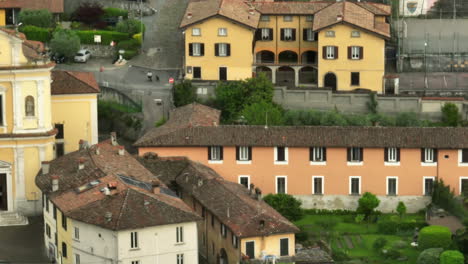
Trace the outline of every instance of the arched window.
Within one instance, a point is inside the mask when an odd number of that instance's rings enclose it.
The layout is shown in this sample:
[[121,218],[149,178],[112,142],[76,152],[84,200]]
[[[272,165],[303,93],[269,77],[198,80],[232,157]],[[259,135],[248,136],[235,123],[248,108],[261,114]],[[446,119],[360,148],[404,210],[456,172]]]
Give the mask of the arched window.
[[35,104],[34,97],[30,96],[27,96],[25,99],[25,110],[26,116],[35,116]]

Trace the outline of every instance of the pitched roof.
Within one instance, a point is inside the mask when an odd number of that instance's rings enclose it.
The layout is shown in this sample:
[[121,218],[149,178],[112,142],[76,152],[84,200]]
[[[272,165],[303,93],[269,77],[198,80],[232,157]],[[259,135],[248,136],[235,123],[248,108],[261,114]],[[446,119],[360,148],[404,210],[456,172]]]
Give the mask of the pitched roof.
[[64,11],[64,0],[3,0],[1,1],[0,2],[0,8],[14,8],[37,9],[48,9],[50,12],[55,13],[63,13]]
[[237,237],[249,237],[298,232],[298,228],[260,199],[255,198],[243,185],[226,181],[212,169],[199,163],[194,162],[179,158],[178,160],[165,160],[156,158],[152,155],[145,155],[145,157],[139,157],[138,160],[167,184],[177,188],[181,188],[183,192],[192,196],[232,231]]
[[60,70],[52,70],[52,80],[51,89],[52,95],[67,94],[80,94],[95,93],[99,93],[100,91],[99,87],[93,73],[89,72],[68,71]]
[[[50,162],[50,170],[48,174],[39,173],[36,178],[36,184],[43,193],[47,193],[54,204],[67,216],[73,219],[113,230],[120,230],[176,223],[197,221],[201,219],[191,209],[151,173],[130,155],[125,151],[123,156],[118,154],[120,146],[114,146],[107,140],[88,149],[84,149],[70,153]],[[58,191],[52,191],[51,176],[58,176],[59,187]],[[112,185],[116,188],[110,190],[110,195],[106,195],[102,189]],[[153,192],[153,184],[158,181],[158,192]],[[84,168],[78,169],[78,161],[84,163]]]
[[323,8],[330,5],[333,2],[254,2],[255,7],[261,14],[270,15],[280,14],[301,15],[312,15]]
[[346,23],[360,28],[387,38],[390,38],[390,25],[387,23],[375,21],[376,12],[381,15],[382,11],[380,8],[368,8],[373,5],[366,5],[364,4],[358,5],[358,3],[344,1],[342,2],[337,2],[322,9],[316,13],[314,17],[313,30],[318,31],[339,23]]
[[37,62],[37,61],[42,59],[45,63],[39,65],[35,64],[7,67],[1,67],[1,69],[9,69],[32,68],[39,68],[52,66],[56,65],[49,61],[48,57],[44,55],[44,45],[41,41],[27,40],[27,39],[24,33],[18,32],[13,29],[4,28],[0,28],[0,31],[5,33],[12,37],[19,39],[22,43],[22,50],[23,54],[27,59],[31,59]]
[[250,5],[247,1],[241,0],[190,0],[179,27],[184,28],[212,17],[217,16],[223,17],[237,22],[250,28],[256,28],[260,17],[259,13],[253,9],[249,12]]
[[436,127],[366,127],[302,126],[279,126],[266,128],[262,126],[242,126],[225,125],[216,127],[200,127],[184,128],[154,137],[146,137],[136,143],[136,147],[155,146],[211,146],[215,145],[228,146],[278,146],[301,147],[317,146],[330,147],[361,147],[374,148],[389,147],[412,148],[428,148],[453,149],[468,148],[468,128]]

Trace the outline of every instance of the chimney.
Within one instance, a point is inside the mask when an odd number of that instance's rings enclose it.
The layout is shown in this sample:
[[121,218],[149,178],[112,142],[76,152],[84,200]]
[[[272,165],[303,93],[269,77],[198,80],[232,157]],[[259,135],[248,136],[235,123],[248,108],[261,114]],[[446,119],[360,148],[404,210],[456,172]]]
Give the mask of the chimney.
[[53,175],[51,176],[52,182],[52,190],[53,192],[58,191],[59,187],[59,176],[57,175]]
[[82,139],[80,139],[79,144],[79,150],[87,149],[88,147],[88,142]]
[[104,218],[105,216],[106,221],[109,222],[112,220],[112,213],[110,212],[106,212]]
[[228,207],[227,210],[227,217],[230,218],[230,207]]
[[96,155],[100,155],[100,145],[96,145],[95,149],[95,153]]
[[50,167],[50,161],[42,161],[41,164],[42,170],[42,174],[45,175],[49,173]]
[[254,184],[252,182],[250,185],[249,191],[249,195],[252,195],[255,188]]
[[216,127],[218,126],[217,121],[213,121],[213,126]]
[[254,15],[255,13],[255,8],[252,6],[250,6],[249,9],[249,13],[250,15]]
[[262,193],[260,188],[256,187],[255,190],[255,198],[258,200],[260,200]]
[[80,157],[78,160],[78,170],[80,170],[84,169],[85,165],[84,166],[85,160],[83,157]]
[[111,132],[110,134],[111,142],[113,146],[117,146],[118,145],[116,132]]
[[191,19],[192,18],[192,14],[193,13],[189,12],[187,14],[187,19]]
[[105,187],[100,190],[107,196],[111,194],[110,189],[107,187]]
[[119,146],[118,149],[118,154],[121,156],[123,156],[125,152],[124,146]]
[[343,20],[343,16],[341,15],[337,15],[337,21],[342,21]]
[[160,192],[160,182],[157,180],[153,180],[152,183],[152,190],[154,194],[159,194]]

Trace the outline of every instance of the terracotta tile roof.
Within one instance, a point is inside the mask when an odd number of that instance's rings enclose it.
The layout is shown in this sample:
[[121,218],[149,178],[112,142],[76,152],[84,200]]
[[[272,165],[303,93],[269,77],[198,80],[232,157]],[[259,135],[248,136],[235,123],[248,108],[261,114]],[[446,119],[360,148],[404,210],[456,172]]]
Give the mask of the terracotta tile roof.
[[243,0],[190,0],[179,27],[184,28],[212,17],[217,16],[223,17],[237,22],[250,28],[256,28],[260,17],[259,13],[253,9],[251,14],[249,11],[250,6],[248,2]]
[[468,148],[468,128],[433,127],[355,127],[291,126],[270,127],[266,129],[262,126],[223,126],[214,127],[197,127],[180,129],[168,134],[152,137],[145,137],[145,140],[140,140],[134,145],[138,147],[153,146],[211,146],[215,145],[228,146],[278,146],[301,147],[315,146],[334,147],[351,147],[355,146],[371,148],[391,147],[410,148],[428,148],[453,149]]
[[367,2],[356,2],[354,3],[370,11],[376,15],[388,16],[391,15],[391,6],[389,5],[379,3]]
[[69,94],[78,94],[99,93],[100,89],[94,76],[91,72],[65,71],[63,70],[52,70],[52,80],[51,89],[52,95]]
[[[139,157],[138,160],[154,173],[159,175],[158,178],[171,187],[179,189],[193,197],[230,229],[238,237],[246,237],[263,236],[275,234],[294,233],[300,230],[263,201],[253,197],[245,187],[239,184],[226,181],[213,170],[201,164],[184,159],[176,160],[165,160],[156,158],[151,154],[144,157]],[[263,227],[260,222],[264,223]]]
[[255,7],[261,14],[270,15],[280,14],[303,15],[310,15],[314,14],[318,11],[330,5],[333,2],[254,2]]
[[30,59],[45,59],[45,56],[43,55],[44,49],[44,45],[42,42],[38,41],[29,40],[25,40],[22,45],[22,48],[24,56]]
[[36,9],[47,9],[53,13],[63,13],[64,11],[64,0],[4,0],[0,1],[0,8],[15,8]]
[[[47,193],[54,204],[67,216],[73,219],[96,225],[113,230],[119,230],[177,223],[197,221],[201,219],[181,200],[152,174],[127,152],[122,155],[118,154],[120,146],[113,146],[109,141],[105,141],[88,149],[84,149],[70,153],[50,162],[50,170],[48,174],[43,174],[41,169],[36,178],[36,184],[43,193]],[[58,177],[59,187],[57,191],[52,192],[51,179],[53,175]],[[109,191],[111,195],[106,195],[102,190],[111,184],[116,188]],[[159,182],[158,193],[153,193],[152,183]],[[83,169],[78,169],[79,160],[84,165]]]
[[390,38],[390,25],[387,23],[375,23],[375,14],[367,8],[362,7],[356,3],[343,1],[345,2],[338,2],[322,9],[315,14],[314,19],[313,30],[318,31],[339,23],[346,23],[377,34],[386,38]]

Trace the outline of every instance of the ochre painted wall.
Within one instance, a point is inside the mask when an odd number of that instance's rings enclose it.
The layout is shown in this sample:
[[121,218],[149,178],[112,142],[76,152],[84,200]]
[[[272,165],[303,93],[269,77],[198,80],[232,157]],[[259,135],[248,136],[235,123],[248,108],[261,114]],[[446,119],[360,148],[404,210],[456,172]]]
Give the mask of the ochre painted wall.
[[[337,90],[342,91],[352,90],[358,88],[363,88],[382,93],[383,85],[383,80],[385,65],[385,40],[381,37],[348,25],[343,24],[339,24],[334,26],[321,30],[319,34],[318,63],[318,83],[319,87],[324,87],[324,78],[327,73],[331,72],[335,74],[337,78]],[[362,46],[364,50],[364,55],[362,60],[354,60],[348,59],[348,46]],[[338,46],[338,59],[330,60],[323,59],[322,50],[322,46]],[[351,72],[360,72],[360,86],[351,86]],[[326,31],[335,31],[335,37],[325,37]],[[360,31],[360,37],[351,37],[351,31]]]
[[294,234],[281,234],[277,235],[274,235],[262,237],[258,237],[242,238],[241,241],[241,252],[246,255],[246,242],[253,241],[255,242],[255,257],[259,259],[264,251],[267,255],[271,255],[280,256],[280,239],[287,238],[289,239],[289,256],[295,255],[295,238]]
[[6,13],[5,9],[0,9],[0,26],[5,26],[6,24]]
[[287,193],[297,195],[305,195],[312,194],[312,176],[324,176],[324,195],[349,195],[349,176],[361,176],[361,193],[369,191],[377,195],[386,195],[386,181],[388,176],[398,176],[398,195],[419,196],[423,195],[423,176],[439,176],[455,190],[455,194],[459,195],[459,179],[463,176],[468,176],[468,167],[458,166],[458,150],[439,150],[437,166],[422,166],[420,159],[420,149],[401,149],[401,159],[400,166],[385,166],[384,161],[384,148],[364,148],[364,161],[362,166],[347,166],[347,148],[327,148],[327,160],[326,165],[310,165],[309,156],[309,148],[288,148],[289,156],[287,165],[274,165],[274,147],[252,147],[252,164],[237,164],[235,156],[235,147],[224,147],[223,164],[208,164],[207,147],[162,147],[158,148],[139,148],[139,156],[149,152],[154,152],[163,157],[168,156],[186,156],[192,160],[200,162],[212,168],[227,180],[238,182],[238,175],[249,175],[251,182],[262,189],[263,194],[275,193],[275,176],[287,176]]
[[[241,25],[232,22],[222,18],[212,18],[189,27],[185,31],[185,66],[201,67],[201,79],[206,80],[219,80],[219,67],[227,67],[227,80],[237,80],[252,77],[252,65],[253,61],[252,50],[253,30]],[[219,57],[215,56],[215,43],[230,43],[231,51],[231,55],[227,57]],[[204,56],[189,56],[189,43],[204,43]],[[192,36],[192,28],[201,28],[201,36]],[[218,36],[218,28],[227,28],[227,36]],[[192,79],[193,75],[186,72],[186,79]]]
[[[63,215],[61,211],[57,208],[57,228],[58,242],[58,246],[57,246],[59,254],[58,255],[60,260],[60,256],[62,256],[62,264],[74,264],[74,258],[72,245],[73,245],[72,241],[72,237],[74,230],[73,224],[73,220],[67,217],[66,219],[67,225],[67,229],[65,230],[62,226],[62,219]],[[62,246],[62,242],[64,242],[67,246],[67,258],[63,257]]]

